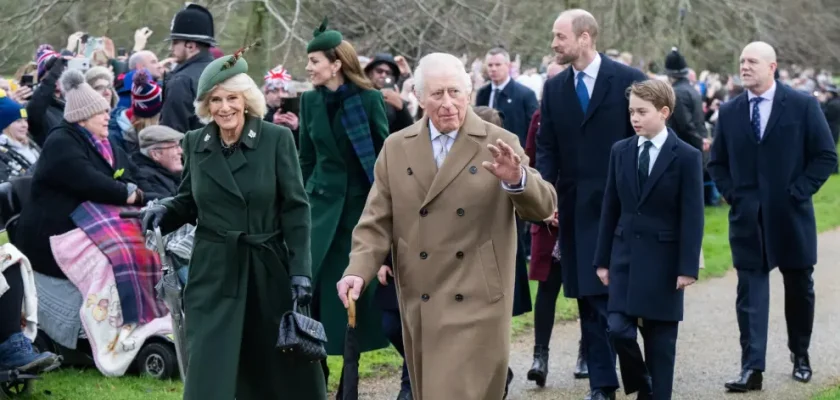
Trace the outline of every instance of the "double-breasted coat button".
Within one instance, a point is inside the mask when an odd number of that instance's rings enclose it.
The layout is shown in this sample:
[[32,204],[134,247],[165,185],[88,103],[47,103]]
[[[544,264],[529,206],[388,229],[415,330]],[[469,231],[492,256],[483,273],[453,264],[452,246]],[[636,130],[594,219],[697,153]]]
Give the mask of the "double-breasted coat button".
[[428,215],[428,210],[426,208],[422,208],[419,213],[421,217],[424,217]]
[[456,294],[455,296],[455,300],[459,302],[463,301],[464,297],[464,296],[460,294]]
[[472,166],[469,168],[469,172],[472,174],[476,174],[478,170],[476,166]]
[[412,175],[413,173],[412,169],[410,167],[408,168],[407,169],[407,173],[408,175]]
[[425,251],[424,251],[420,253],[420,258],[423,259],[427,259],[428,255]]
[[319,195],[323,195],[324,194],[324,190],[322,189],[318,189],[317,192]]
[[465,212],[462,208],[458,208],[456,212],[458,216],[464,216]]
[[430,296],[427,294],[422,294],[421,297],[422,301],[426,302],[427,301],[429,300]]
[[458,251],[456,254],[456,258],[461,259],[463,259],[464,255],[465,254],[461,251]]

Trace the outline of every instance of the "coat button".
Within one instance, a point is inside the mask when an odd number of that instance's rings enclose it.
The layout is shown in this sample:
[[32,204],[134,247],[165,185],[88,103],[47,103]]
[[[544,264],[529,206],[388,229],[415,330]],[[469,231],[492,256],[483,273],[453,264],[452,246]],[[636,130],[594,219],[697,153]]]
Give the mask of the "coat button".
[[472,166],[469,168],[469,172],[472,174],[476,174],[478,170],[476,166]]
[[324,190],[322,189],[318,189],[317,192],[319,195],[323,195],[324,194]]
[[641,236],[637,234],[636,236],[635,234],[635,238],[639,239],[640,237]]
[[421,217],[424,217],[428,215],[428,212],[426,208],[422,208],[419,213]]
[[408,168],[407,169],[407,173],[408,175],[412,175],[413,173],[412,169],[410,167]]
[[458,208],[456,212],[458,216],[464,216],[465,212],[462,208]]
[[463,301],[464,297],[464,296],[460,294],[456,294],[455,296],[455,300],[459,302]]
[[423,259],[427,259],[428,255],[425,251],[424,251],[420,253],[420,258]]
[[456,258],[461,259],[463,259],[464,255],[465,254],[461,251],[458,251],[456,254]]
[[425,302],[429,300],[430,296],[427,294],[422,294],[421,299]]

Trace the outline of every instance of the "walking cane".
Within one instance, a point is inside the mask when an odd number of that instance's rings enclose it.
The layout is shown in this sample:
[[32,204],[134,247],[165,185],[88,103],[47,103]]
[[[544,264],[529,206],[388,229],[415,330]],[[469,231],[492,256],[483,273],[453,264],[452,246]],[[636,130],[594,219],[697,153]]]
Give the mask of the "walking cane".
[[356,307],[355,302],[349,290],[347,294],[348,304],[348,324],[345,337],[345,341],[342,388],[343,392],[342,400],[358,400],[359,361],[360,357],[359,346],[355,331],[356,325]]

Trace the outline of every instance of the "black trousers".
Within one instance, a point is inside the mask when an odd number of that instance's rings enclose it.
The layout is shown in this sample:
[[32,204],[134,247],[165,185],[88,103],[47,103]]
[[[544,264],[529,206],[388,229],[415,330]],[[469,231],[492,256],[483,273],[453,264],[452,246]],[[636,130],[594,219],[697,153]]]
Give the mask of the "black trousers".
[[[738,279],[736,307],[742,353],[741,363],[742,369],[765,370],[769,315],[770,287],[770,272],[763,270],[737,270]],[[784,285],[785,313],[788,337],[788,348],[794,355],[803,356],[808,354],[813,326],[815,307],[815,297],[813,276],[813,267],[797,269],[781,269]]]
[[586,296],[577,300],[583,335],[583,343],[586,347],[590,389],[594,390],[598,389],[608,392],[619,388],[618,378],[615,370],[616,362],[616,355],[608,336],[608,315],[607,311],[608,295]]
[[0,343],[5,342],[11,335],[22,332],[21,325],[21,314],[24,292],[20,264],[15,264],[6,269],[3,273],[5,279],[10,287],[9,290],[0,297]]
[[[622,378],[625,388],[625,393],[630,394],[635,393],[646,388],[648,377],[652,382],[653,396],[654,400],[670,400],[672,395],[676,346],[678,330],[678,322],[643,320],[642,325],[638,326],[638,318],[628,316],[622,313],[610,313],[608,317],[609,335],[619,359]],[[637,333],[638,329],[642,333],[645,351],[643,356],[637,341]]]
[[[536,297],[534,310],[535,344],[539,346],[544,346],[548,348],[555,322],[556,307],[556,303],[561,291],[562,283],[562,267],[560,261],[554,261],[548,275],[547,280],[539,282]],[[582,325],[581,323],[581,338],[583,338]]]

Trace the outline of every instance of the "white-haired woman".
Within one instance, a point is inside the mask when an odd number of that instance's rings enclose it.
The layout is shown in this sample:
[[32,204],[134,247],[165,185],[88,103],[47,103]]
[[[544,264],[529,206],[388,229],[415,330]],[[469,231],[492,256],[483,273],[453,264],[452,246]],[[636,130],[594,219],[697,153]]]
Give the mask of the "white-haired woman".
[[188,132],[182,142],[185,161],[180,188],[176,196],[144,209],[143,224],[148,230],[159,224],[165,233],[186,224],[197,225],[185,296],[185,306],[189,321],[186,328],[189,360],[184,399],[326,399],[326,386],[320,365],[285,357],[275,349],[281,316],[296,304],[303,307],[310,301],[310,213],[292,132],[285,128],[263,121],[266,105],[261,91],[247,73],[247,62],[238,55],[221,57],[209,64],[200,77],[195,104],[197,116],[207,125],[201,129]]

